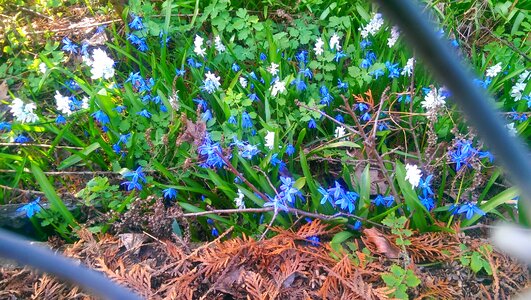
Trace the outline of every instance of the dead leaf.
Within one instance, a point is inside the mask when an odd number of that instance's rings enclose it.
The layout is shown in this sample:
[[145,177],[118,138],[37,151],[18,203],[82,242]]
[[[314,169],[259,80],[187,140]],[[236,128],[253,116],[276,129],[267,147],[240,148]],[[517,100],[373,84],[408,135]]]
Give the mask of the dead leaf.
[[134,233],[125,233],[119,235],[120,239],[121,242],[126,249],[128,251],[132,251],[133,254],[138,254],[140,248],[146,240],[146,236],[144,234]]
[[371,228],[367,229],[364,229],[362,239],[365,244],[370,251],[377,254],[384,255],[388,258],[393,259],[399,258],[400,250],[397,246],[393,244],[390,240],[386,238],[384,234],[379,231],[375,228]]
[[8,99],[7,95],[8,91],[8,87],[6,82],[4,80],[1,84],[0,82],[0,101],[2,100],[6,100]]

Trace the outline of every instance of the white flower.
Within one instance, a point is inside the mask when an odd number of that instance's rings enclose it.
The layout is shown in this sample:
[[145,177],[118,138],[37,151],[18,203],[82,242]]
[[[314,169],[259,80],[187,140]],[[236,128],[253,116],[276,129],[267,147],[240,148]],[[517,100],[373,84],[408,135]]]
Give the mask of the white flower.
[[22,100],[16,97],[12,102],[10,106],[10,111],[13,115],[16,120],[22,123],[32,123],[38,121],[38,116],[33,112],[36,107],[35,103],[24,104]]
[[530,76],[530,71],[526,70],[524,72],[519,75],[518,83],[519,82],[523,82],[528,79],[529,74]]
[[285,92],[286,90],[286,86],[285,82],[278,80],[277,80],[271,88],[271,95],[274,97]]
[[389,48],[391,48],[395,45],[397,40],[400,35],[398,25],[397,27],[396,25],[391,28],[391,37],[388,38],[388,43]]
[[240,85],[244,88],[247,86],[248,82],[246,78],[242,77],[239,78]]
[[[345,130],[346,129],[342,126],[337,126],[339,127],[336,127],[334,135],[336,139],[337,139],[344,137],[346,135]],[[345,138],[341,139],[344,140],[344,139]]]
[[523,95],[522,94],[526,86],[526,83],[522,82],[517,82],[512,88],[510,93],[511,97],[513,97],[515,101],[521,100]]
[[436,88],[434,88],[430,90],[421,103],[422,107],[429,111],[444,106],[446,97],[441,94]]
[[215,74],[209,71],[205,74],[205,78],[203,82],[204,86],[201,86],[201,89],[204,90],[210,94],[211,94],[217,90],[220,86],[220,77],[215,75]]
[[86,96],[85,96],[82,98],[82,102],[81,109],[88,109],[89,107],[89,98]]
[[194,41],[194,53],[199,56],[204,57],[206,53],[206,48],[202,48],[203,43],[204,39],[201,37],[197,35],[196,34]]
[[360,28],[362,38],[366,38],[370,35],[374,35],[379,31],[382,26],[384,22],[384,21],[381,14],[378,13],[374,15],[374,16],[367,25]]
[[56,91],[56,95],[54,97],[56,101],[57,110],[61,112],[63,114],[67,115],[67,116],[72,114],[73,112],[70,107],[70,101],[69,97],[64,96],[59,93],[59,91]]
[[88,65],[92,67],[91,72],[92,74],[91,79],[97,79],[102,78],[109,79],[113,77],[115,72],[114,67],[114,62],[106,53],[106,52],[98,48],[93,51],[92,59]]
[[272,62],[270,66],[267,69],[268,72],[274,76],[276,76],[279,71],[278,66],[279,68],[279,65],[273,62]]
[[341,49],[341,47],[339,43],[339,37],[335,32],[330,39],[330,44],[329,42],[330,48],[331,49],[336,49],[338,51],[342,50]]
[[220,36],[216,36],[215,39],[215,49],[219,52],[221,53],[225,51],[226,49],[226,48],[223,44],[221,40]]
[[45,72],[46,74],[47,68],[47,67],[45,63],[43,62],[42,61],[39,65],[39,68],[40,72],[44,74]]
[[502,68],[501,67],[501,62],[497,64],[493,66],[492,66],[486,70],[486,76],[489,77],[494,77],[498,75]]
[[240,209],[245,209],[245,204],[243,200],[244,196],[244,195],[240,189],[238,189],[238,193],[236,198],[234,198],[235,205]]
[[514,122],[513,123],[507,124],[506,127],[510,136],[516,136],[517,134],[517,130],[516,130]]
[[324,42],[320,36],[316,41],[314,49],[313,49],[316,55],[321,55],[324,51],[323,47],[324,43]]
[[270,149],[273,149],[274,145],[275,132],[267,131],[267,133],[265,137],[265,146]]
[[402,76],[406,75],[410,77],[412,74],[413,68],[415,61],[415,59],[413,58],[409,58],[401,73]]
[[405,180],[408,180],[413,187],[417,187],[419,184],[422,174],[419,168],[415,165],[406,164],[405,169],[406,167],[406,173]]

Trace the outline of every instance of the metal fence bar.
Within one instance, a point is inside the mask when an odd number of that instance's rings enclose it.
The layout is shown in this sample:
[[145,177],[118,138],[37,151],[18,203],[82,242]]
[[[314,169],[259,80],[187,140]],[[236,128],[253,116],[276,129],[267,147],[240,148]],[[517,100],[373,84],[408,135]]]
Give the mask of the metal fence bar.
[[477,129],[480,136],[494,153],[496,160],[500,161],[510,179],[518,186],[521,192],[521,202],[527,217],[531,216],[531,157],[522,143],[516,138],[509,136],[502,120],[496,113],[493,107],[489,105],[488,96],[481,91],[473,83],[472,77],[444,40],[437,37],[433,28],[429,23],[427,16],[420,13],[423,9],[419,4],[409,0],[374,0],[382,6],[384,14],[391,18],[405,34],[411,45],[431,68],[437,77],[450,89],[456,102],[464,112],[472,125]]
[[98,296],[103,299],[118,300],[141,300],[142,298],[125,288],[116,284],[106,277],[101,273],[91,270],[70,259],[58,254],[54,253],[50,250],[30,244],[29,241],[24,240],[13,234],[4,230],[0,230],[0,256],[13,260],[19,263],[33,267],[39,270],[59,277],[73,283]]

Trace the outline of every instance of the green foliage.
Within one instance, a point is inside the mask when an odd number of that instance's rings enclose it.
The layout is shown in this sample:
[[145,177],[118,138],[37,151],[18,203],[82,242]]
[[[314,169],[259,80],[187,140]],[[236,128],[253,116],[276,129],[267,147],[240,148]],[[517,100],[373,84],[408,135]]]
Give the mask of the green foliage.
[[473,272],[477,274],[483,270],[485,271],[487,275],[492,276],[493,272],[487,256],[491,254],[493,250],[491,246],[486,244],[481,246],[475,251],[470,250],[466,245],[460,243],[460,248],[462,253],[459,259],[462,265],[469,267]]
[[421,283],[420,279],[419,279],[410,268],[406,270],[395,264],[393,264],[390,269],[391,272],[381,275],[382,279],[385,283],[387,287],[395,289],[391,296],[400,299],[409,299],[407,292],[408,288],[413,288],[417,286]]

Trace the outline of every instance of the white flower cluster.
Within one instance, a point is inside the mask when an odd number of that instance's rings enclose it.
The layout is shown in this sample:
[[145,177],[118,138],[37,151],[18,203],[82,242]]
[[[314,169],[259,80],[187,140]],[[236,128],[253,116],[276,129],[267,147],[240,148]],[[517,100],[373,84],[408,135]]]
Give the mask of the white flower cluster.
[[422,176],[421,170],[419,169],[417,165],[414,165],[406,164],[405,169],[406,167],[406,173],[405,180],[409,181],[412,186],[414,188],[418,186],[420,182],[420,180]]
[[340,140],[342,140],[346,139],[341,137],[344,137],[346,135],[345,128],[342,126],[337,126],[334,133],[335,138],[338,139],[343,138]]
[[330,39],[330,41],[329,45],[331,50],[335,49],[336,51],[340,51],[341,49],[341,47],[339,37],[337,34],[338,33],[334,33]]
[[316,41],[314,49],[313,49],[316,55],[319,56],[319,55],[323,54],[324,51],[323,46],[324,46],[324,42],[320,36]]
[[57,110],[64,114],[68,116],[72,114],[73,112],[71,109],[69,97],[64,96],[57,91],[56,90],[56,94],[54,97],[56,101]]
[[367,25],[360,28],[362,38],[366,38],[370,35],[374,35],[380,30],[383,25],[384,21],[381,14],[377,12]]
[[46,64],[43,62],[42,61],[39,65],[39,70],[42,74],[46,73],[47,69],[48,71]]
[[486,70],[486,76],[491,78],[497,76],[502,69],[501,64],[502,63],[495,64],[497,65],[492,66]]
[[195,53],[199,56],[204,57],[206,53],[206,48],[202,48],[204,40],[203,38],[198,35],[196,35],[194,41],[194,53]]
[[10,106],[11,110],[10,111],[13,115],[16,120],[22,123],[32,123],[38,121],[38,116],[33,112],[36,107],[35,103],[31,103],[25,104],[20,98],[15,98],[12,102]]
[[92,55],[92,59],[88,58],[84,58],[85,63],[91,67],[92,79],[98,79],[100,78],[109,79],[113,77],[115,72],[114,66],[114,62],[107,54],[104,50],[98,48],[94,50]]
[[209,71],[205,74],[205,78],[203,82],[204,84],[201,88],[210,94],[214,93],[221,85],[220,81],[220,77],[215,75],[215,74]]
[[387,40],[388,47],[391,48],[395,45],[400,35],[399,29],[396,25],[391,28],[391,35]]
[[270,131],[267,131],[267,133],[265,137],[265,146],[270,149],[272,150],[274,146],[274,143],[275,133]]
[[507,124],[506,127],[508,131],[508,134],[511,136],[515,136],[517,135],[517,131],[515,127],[515,123],[513,122],[514,123]]
[[530,75],[530,71],[526,70],[521,74],[520,75],[518,80],[514,86],[512,87],[510,95],[514,98],[514,101],[518,101],[522,99],[524,90],[527,84],[528,78]]
[[283,94],[286,90],[286,86],[285,82],[278,80],[277,79],[271,88],[271,94],[274,98],[275,97],[279,94]]
[[215,37],[215,49],[220,53],[225,52],[226,50],[226,48],[222,42],[220,37],[219,35]]
[[267,69],[267,70],[271,75],[276,76],[279,71],[279,64],[277,64],[273,62],[272,62],[270,66]]
[[234,200],[236,206],[240,209],[245,209],[245,204],[243,200],[244,196],[244,195],[240,189],[238,189],[238,193],[237,196]]
[[427,94],[424,99],[425,100],[421,102],[422,107],[427,110],[430,111],[434,110],[445,105],[445,101],[446,97],[441,93],[440,88],[438,91],[436,88],[432,88]]
[[239,82],[242,87],[245,88],[247,87],[248,83],[247,79],[244,77],[240,76],[239,78]]
[[413,68],[414,67],[415,59],[413,58],[409,58],[406,64],[401,72],[402,77],[403,76],[407,75],[409,78],[412,74]]

